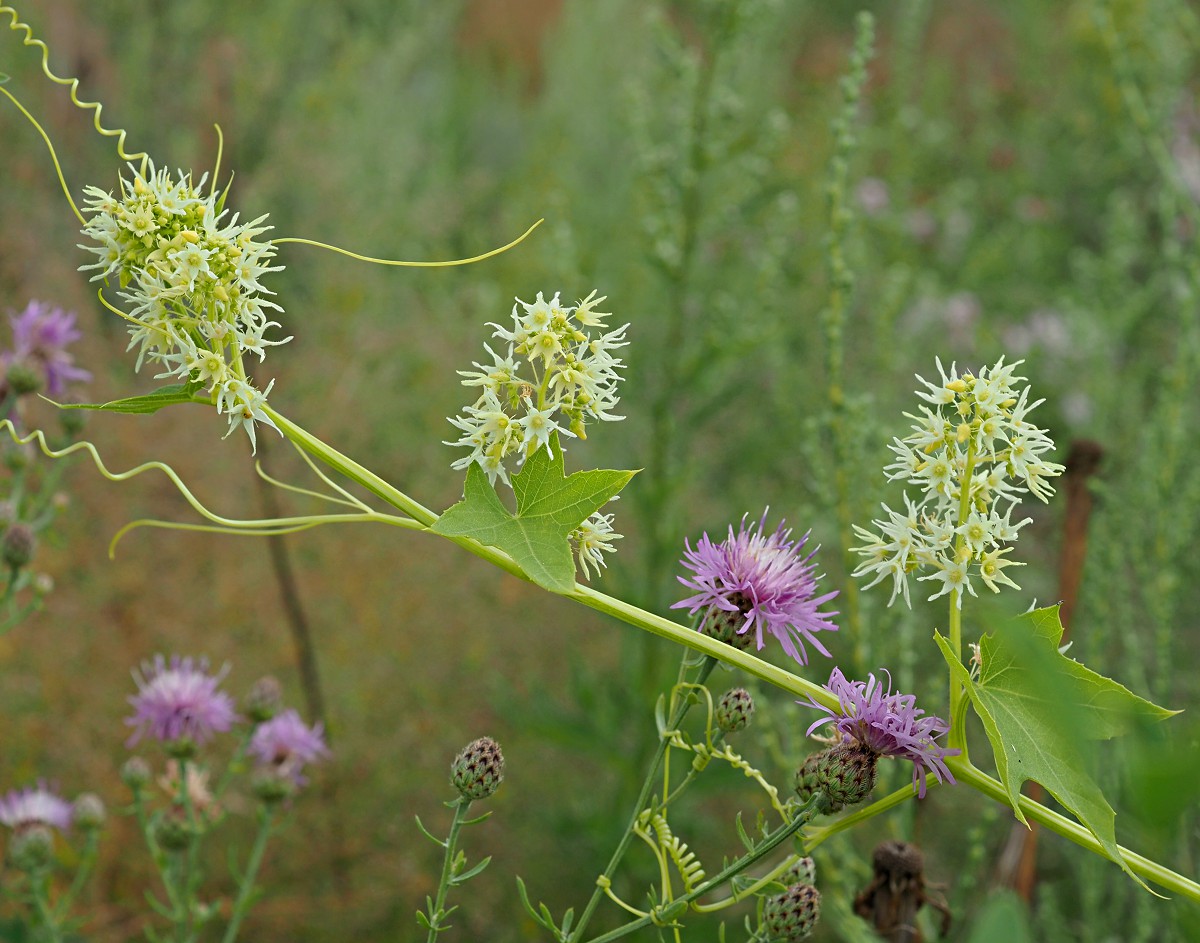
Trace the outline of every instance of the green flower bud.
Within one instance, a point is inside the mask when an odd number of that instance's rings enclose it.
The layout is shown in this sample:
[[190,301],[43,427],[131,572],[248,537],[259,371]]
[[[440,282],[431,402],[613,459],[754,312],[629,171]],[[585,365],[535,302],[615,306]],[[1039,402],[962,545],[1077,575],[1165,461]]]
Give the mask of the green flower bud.
[[9,387],[20,396],[37,392],[42,389],[44,381],[41,371],[34,365],[22,360],[14,360],[8,367],[5,378]]
[[127,760],[121,768],[121,780],[136,794],[152,780],[152,770],[146,761],[140,757],[134,756]]
[[718,727],[727,734],[739,731],[747,727],[753,718],[755,708],[752,697],[745,688],[738,687],[725,692],[718,701],[715,710],[715,717]]
[[245,699],[244,706],[245,712],[249,719],[256,724],[262,723],[275,717],[282,708],[283,698],[282,686],[278,680],[272,676],[264,676],[256,681],[250,689]]
[[700,628],[701,633],[730,645],[739,650],[747,650],[755,640],[754,634],[750,630],[738,635],[738,630],[746,624],[745,615],[739,611],[731,612],[712,607],[704,618]]
[[798,883],[791,886],[782,894],[768,899],[764,905],[762,921],[768,932],[768,938],[779,943],[797,943],[808,938],[819,919],[820,907],[820,893],[811,885]]
[[847,742],[809,756],[796,774],[795,787],[800,798],[805,801],[815,793],[824,793],[825,800],[819,810],[826,814],[838,812],[845,806],[862,802],[870,793],[876,783],[878,754],[857,742]]
[[487,798],[494,794],[503,779],[504,769],[504,760],[499,744],[489,736],[472,741],[455,759],[451,769],[451,782],[462,796],[470,801]]
[[105,805],[98,795],[91,793],[83,793],[76,798],[73,807],[73,822],[81,829],[85,831],[93,831],[99,829],[104,823],[106,819],[106,810]]
[[0,549],[0,555],[8,566],[14,570],[20,569],[28,564],[33,558],[36,551],[37,543],[35,533],[30,525],[23,523],[13,523],[5,532]]
[[816,879],[815,861],[810,857],[802,857],[790,866],[784,873],[781,878],[782,883],[789,886],[797,884],[815,885]]
[[292,796],[296,791],[296,784],[292,778],[286,775],[281,775],[278,770],[268,767],[264,767],[257,770],[254,774],[251,781],[251,791],[259,800],[268,805],[276,804]]
[[26,444],[16,444],[4,449],[4,464],[10,471],[18,472],[26,468],[32,463],[34,455],[32,449]]
[[14,831],[8,847],[8,857],[13,867],[29,874],[46,868],[51,862],[53,854],[53,835],[51,829],[44,825],[36,824],[22,827]]
[[168,851],[179,852],[186,850],[190,845],[195,835],[195,831],[187,822],[180,809],[167,814],[159,820],[154,829],[155,838],[160,846]]

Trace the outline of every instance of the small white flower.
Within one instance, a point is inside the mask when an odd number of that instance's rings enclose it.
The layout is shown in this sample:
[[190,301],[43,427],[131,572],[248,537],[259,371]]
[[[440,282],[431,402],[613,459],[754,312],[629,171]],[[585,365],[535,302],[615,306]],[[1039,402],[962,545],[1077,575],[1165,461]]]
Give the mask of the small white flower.
[[607,567],[603,554],[616,552],[612,542],[622,539],[622,535],[614,532],[612,525],[614,515],[596,511],[569,535],[585,578],[591,579],[593,575],[599,576],[601,567]]
[[940,566],[937,572],[918,578],[922,580],[933,580],[942,582],[942,589],[927,598],[931,601],[943,595],[957,591],[956,604],[961,610],[964,591],[968,592],[973,596],[977,595],[970,581],[968,573],[968,561],[951,562],[943,559],[939,559]]

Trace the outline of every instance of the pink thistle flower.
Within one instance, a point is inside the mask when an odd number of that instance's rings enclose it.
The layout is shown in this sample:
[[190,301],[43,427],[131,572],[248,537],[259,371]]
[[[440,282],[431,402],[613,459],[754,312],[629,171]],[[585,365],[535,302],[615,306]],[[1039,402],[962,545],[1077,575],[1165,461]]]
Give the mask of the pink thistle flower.
[[44,375],[46,393],[52,396],[60,396],[65,392],[68,383],[91,380],[91,373],[75,366],[73,357],[66,349],[68,344],[81,338],[82,334],[75,326],[76,315],[36,301],[31,301],[19,315],[10,315],[13,337],[13,352],[2,355],[5,367],[16,361],[31,365]]
[[915,696],[891,691],[890,675],[886,686],[872,674],[867,682],[850,681],[835,667],[825,687],[840,700],[836,711],[810,700],[806,703],[830,715],[816,721],[807,730],[809,736],[821,725],[832,722],[845,743],[856,742],[877,755],[908,759],[914,764],[913,783],[921,798],[926,794],[926,775],[931,772],[939,782],[956,782],[944,761],[945,757],[959,754],[961,750],[943,747],[935,739],[949,731],[949,724],[937,716],[929,715],[915,705]]
[[45,783],[39,782],[38,786],[17,790],[11,790],[0,799],[0,822],[15,830],[38,825],[50,826],[65,832],[70,826],[73,816],[73,806],[47,787]]
[[249,745],[249,752],[258,758],[263,765],[270,768],[281,777],[288,779],[298,787],[307,782],[302,775],[303,765],[317,761],[329,755],[329,750],[325,742],[321,723],[309,728],[294,709],[287,709],[273,718],[262,723],[256,728]]
[[199,661],[174,655],[168,664],[162,655],[157,655],[152,662],[143,662],[140,673],[135,668],[133,675],[140,691],[128,699],[134,708],[133,716],[125,720],[128,725],[136,728],[127,745],[132,745],[148,733],[160,742],[171,743],[187,740],[198,746],[209,740],[214,733],[228,731],[237,718],[232,697],[216,689],[228,671],[228,665],[215,675],[210,675],[206,658]]
[[694,574],[690,577],[678,577],[680,583],[697,592],[671,607],[688,608],[691,615],[704,609],[706,623],[723,613],[733,614],[730,618],[741,623],[735,629],[736,636],[753,637],[760,651],[764,646],[764,632],[777,638],[787,654],[802,665],[807,665],[806,641],[828,658],[830,654],[817,638],[817,633],[839,628],[830,619],[838,613],[818,611],[820,606],[838,595],[835,591],[817,597],[816,563],[810,562],[815,550],[806,555],[801,553],[809,534],[792,541],[783,521],[769,536],[764,531],[766,510],[758,523],[748,525],[744,516],[736,535],[731,525],[726,540],[715,544],[705,532],[694,549],[685,541],[686,552],[680,563]]

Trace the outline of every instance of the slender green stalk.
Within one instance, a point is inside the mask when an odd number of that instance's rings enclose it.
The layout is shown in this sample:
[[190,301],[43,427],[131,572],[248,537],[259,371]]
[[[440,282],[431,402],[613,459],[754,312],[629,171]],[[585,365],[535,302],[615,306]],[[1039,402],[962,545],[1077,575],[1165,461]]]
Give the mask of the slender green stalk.
[[239,890],[222,943],[234,943],[241,924],[249,909],[253,893],[257,873],[261,865],[274,817],[273,807],[264,804],[259,810],[260,827],[244,874],[240,883]]
[[75,875],[68,889],[58,901],[55,909],[56,919],[61,920],[65,919],[69,913],[72,905],[91,875],[98,857],[99,841],[99,828],[88,831]]
[[[800,809],[792,820],[783,824],[751,852],[736,860],[704,883],[672,901],[672,905],[688,904],[731,880],[756,861],[769,854],[807,823],[815,813],[817,799],[815,795],[804,808]],[[652,913],[600,936],[592,938],[588,943],[610,943],[635,931],[654,924],[662,925],[660,914]]]
[[[569,939],[572,943],[581,939],[584,931],[604,893],[604,887],[611,881],[632,840],[635,826],[654,788],[658,770],[668,750],[670,741],[669,732],[678,728],[691,706],[691,700],[686,694],[681,696],[667,724],[667,730],[660,738],[638,796],[634,803],[632,815],[608,864]],[[702,685],[716,666],[717,659],[709,655],[702,664],[695,684]]]
[[[949,710],[952,726],[947,739],[949,746],[961,750],[964,758],[968,755],[964,724],[954,722],[965,715],[963,701],[966,693],[951,671],[949,678]],[[962,527],[967,520],[970,506],[970,487],[976,459],[975,436],[970,436],[965,466],[960,483],[960,498],[956,529]],[[962,588],[956,588],[949,593],[949,643],[956,658],[961,662],[962,654],[962,629],[961,618]],[[963,533],[958,533],[955,544],[955,563],[959,562],[967,540]]]
[[472,800],[461,796],[454,804],[454,813],[449,834],[446,840],[444,860],[436,898],[429,914],[429,930],[426,943],[434,943],[438,933],[447,928],[439,924],[450,888],[458,837],[466,818]]

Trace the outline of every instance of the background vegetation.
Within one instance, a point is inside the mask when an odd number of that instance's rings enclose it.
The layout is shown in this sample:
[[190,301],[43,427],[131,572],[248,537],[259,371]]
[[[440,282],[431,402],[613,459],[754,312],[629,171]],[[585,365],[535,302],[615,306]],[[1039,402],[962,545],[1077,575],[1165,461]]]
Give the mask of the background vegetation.
[[[673,599],[681,542],[763,509],[813,533],[829,583],[844,590],[836,659],[850,675],[889,666],[899,686],[940,705],[943,671],[928,638],[942,608],[886,609],[884,592],[853,593],[844,559],[849,521],[865,522],[889,492],[880,471],[917,373],[932,374],[934,355],[976,366],[1020,356],[1062,454],[1080,438],[1103,448],[1080,597],[1071,625],[1076,657],[1173,708],[1196,703],[1200,559],[1192,550],[1200,499],[1197,201],[1200,196],[1200,109],[1195,98],[1200,25],[1191,6],[1170,0],[876,3],[877,45],[860,106],[840,140],[834,133],[857,5],[781,2],[349,0],[336,4],[45,0],[21,10],[67,74],[162,165],[211,169],[219,121],[241,213],[270,213],[278,235],[302,235],[390,258],[453,258],[501,244],[543,215],[548,221],[522,248],[475,267],[436,271],[384,269],[289,245],[274,284],[295,341],[271,354],[277,408],[436,509],[450,505],[462,487],[442,440],[465,398],[454,372],[479,356],[487,322],[541,289],[580,298],[595,286],[632,329],[624,423],[605,427],[571,455],[590,466],[646,468],[617,507],[625,538],[603,588],[663,612]],[[678,657],[666,646],[533,590],[438,542],[382,529],[319,530],[285,539],[314,641],[334,754],[266,864],[270,889],[245,931],[252,940],[408,939],[441,863],[412,820],[438,821],[452,754],[482,733],[503,743],[509,771],[491,822],[468,836],[473,857],[494,854],[447,939],[536,940],[512,893],[514,872],[557,912],[586,898],[641,774],[636,761],[654,736],[651,706]],[[293,639],[266,541],[137,530],[107,559],[107,539],[131,518],[189,516],[164,478],[115,486],[77,462],[58,539],[37,561],[58,584],[46,610],[0,640],[0,788],[47,776],[71,794],[90,788],[117,802],[130,666],[160,650],[230,661],[235,689],[271,671],[305,704]],[[19,310],[31,296],[75,309],[88,336],[78,352],[98,401],[149,388],[124,354],[125,334],[77,272],[76,230],[37,135],[12,108],[0,109],[0,306]],[[819,940],[862,938],[847,902],[868,881],[870,848],[884,837],[917,839],[956,916],[955,939],[965,940],[992,889],[1012,816],[939,789],[926,800],[821,848],[817,861],[827,905]],[[1033,913],[1036,940],[1197,939],[1195,906],[1150,898],[1104,861],[1045,836]],[[1105,759],[1122,842],[1195,876],[1197,727],[1187,714]],[[94,416],[87,432],[114,468],[156,458],[171,463],[210,506],[236,517],[264,513],[245,444],[205,409],[174,409],[149,417]],[[116,186],[114,150],[38,71],[36,53],[0,34],[0,68],[58,145],[71,186]],[[1064,504],[1061,495],[1021,535],[1023,594],[980,601],[967,620],[971,638],[1037,599],[1058,599]],[[126,848],[134,832],[117,822],[92,898],[91,941],[123,940],[137,934],[144,867]],[[687,841],[712,860],[736,848],[732,813],[759,798],[732,775],[705,792]],[[745,748],[785,781],[804,753],[799,709],[763,690],[774,716]],[[277,478],[303,474],[275,440],[259,452]]]

